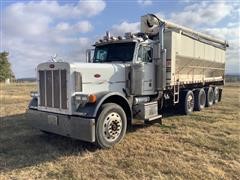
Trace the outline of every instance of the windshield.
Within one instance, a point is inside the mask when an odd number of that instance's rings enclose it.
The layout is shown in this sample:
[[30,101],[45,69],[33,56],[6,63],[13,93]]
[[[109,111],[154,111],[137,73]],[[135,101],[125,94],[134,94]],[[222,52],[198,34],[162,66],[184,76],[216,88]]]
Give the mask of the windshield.
[[135,42],[128,42],[126,43],[118,43],[110,44],[99,46],[98,45],[95,49],[93,61],[95,63],[114,62],[118,61],[125,62],[132,61],[134,52],[135,44]]

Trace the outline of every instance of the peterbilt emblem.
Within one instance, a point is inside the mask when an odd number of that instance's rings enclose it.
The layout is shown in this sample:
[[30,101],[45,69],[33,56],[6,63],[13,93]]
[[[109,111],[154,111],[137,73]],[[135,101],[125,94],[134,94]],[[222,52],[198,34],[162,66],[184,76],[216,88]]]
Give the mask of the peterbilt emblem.
[[54,68],[56,66],[54,64],[50,64],[49,67],[50,68]]
[[94,77],[96,78],[100,78],[102,76],[99,74],[95,74]]

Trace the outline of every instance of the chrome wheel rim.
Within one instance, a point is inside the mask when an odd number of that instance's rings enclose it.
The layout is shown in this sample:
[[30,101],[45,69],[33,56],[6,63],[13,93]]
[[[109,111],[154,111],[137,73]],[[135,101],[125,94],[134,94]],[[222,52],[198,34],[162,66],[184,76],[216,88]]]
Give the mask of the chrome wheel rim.
[[200,105],[203,106],[205,105],[205,100],[206,98],[204,93],[203,92],[200,96]]
[[211,90],[209,93],[209,102],[213,102],[214,98],[214,92]]
[[216,102],[217,100],[218,102],[219,96],[219,90],[217,89],[215,89],[215,98],[214,96]]
[[108,114],[104,120],[103,127],[103,135],[106,140],[110,142],[114,141],[120,136],[122,129],[122,121],[121,117],[118,113],[114,112],[112,112]]
[[193,109],[194,103],[193,96],[191,95],[190,94],[187,98],[187,104],[188,110],[189,110]]

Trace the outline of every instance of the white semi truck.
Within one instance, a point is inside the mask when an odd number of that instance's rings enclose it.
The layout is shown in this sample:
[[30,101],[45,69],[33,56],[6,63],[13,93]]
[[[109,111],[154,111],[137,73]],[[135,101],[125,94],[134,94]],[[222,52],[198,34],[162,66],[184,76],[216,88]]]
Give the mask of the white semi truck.
[[146,122],[154,120],[161,119],[162,108],[170,105],[175,106],[179,106],[184,114],[189,114],[195,110],[199,111],[214,104],[221,100],[222,88],[224,84],[225,52],[228,46],[227,42],[214,38],[202,33],[197,32],[191,29],[163,20],[152,14],[148,14],[141,17],[141,33],[127,33],[123,36],[113,37],[108,32],[105,37],[94,44],[94,52],[92,56],[91,50],[87,50],[87,63],[75,62],[76,63],[61,62],[50,62],[42,63],[37,66],[37,83],[38,91],[32,94],[32,98],[27,111],[27,117],[32,126],[43,131],[62,135],[90,142],[94,142],[99,146],[103,148],[109,148],[122,140],[126,132],[127,126],[131,125],[134,118]]

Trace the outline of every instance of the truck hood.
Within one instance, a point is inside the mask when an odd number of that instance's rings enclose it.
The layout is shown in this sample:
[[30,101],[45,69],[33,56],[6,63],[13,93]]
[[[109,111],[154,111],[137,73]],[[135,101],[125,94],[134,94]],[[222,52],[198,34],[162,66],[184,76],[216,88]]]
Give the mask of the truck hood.
[[122,92],[122,88],[125,88],[126,80],[125,74],[126,74],[125,70],[127,65],[123,64],[117,64],[97,63],[70,63],[70,68],[72,72],[77,71],[75,72],[80,72],[82,76],[82,82],[83,92],[85,93],[89,93],[105,91],[115,91]]

